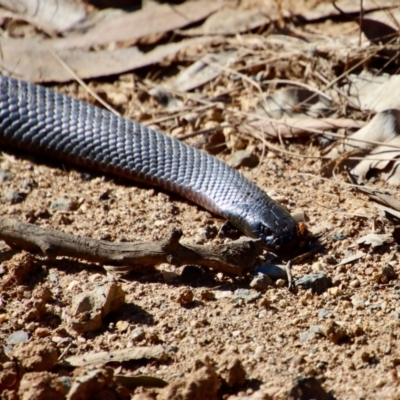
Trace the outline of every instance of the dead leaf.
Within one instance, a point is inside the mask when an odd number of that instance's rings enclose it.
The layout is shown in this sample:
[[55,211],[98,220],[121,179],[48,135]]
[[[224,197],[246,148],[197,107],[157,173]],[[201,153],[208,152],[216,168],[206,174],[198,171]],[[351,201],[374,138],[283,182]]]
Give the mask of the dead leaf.
[[[398,185],[400,184],[400,175],[399,171],[400,163],[400,136],[398,136],[387,142],[387,145],[378,146],[371,152],[366,159],[361,161],[351,172],[357,179],[358,184],[364,182],[368,174],[372,171],[379,175],[384,180],[389,184]],[[388,145],[396,145],[398,148],[389,147]]]
[[308,136],[315,134],[315,130],[322,131],[334,131],[338,129],[352,129],[364,127],[365,122],[351,119],[330,118],[308,119],[285,118],[280,120],[262,120],[252,121],[248,124],[260,130],[267,135],[275,137],[281,137],[286,138]]
[[72,356],[67,358],[62,362],[70,366],[76,367],[80,367],[92,364],[105,364],[109,362],[122,362],[134,360],[149,359],[155,359],[161,361],[165,361],[168,357],[162,346],[154,346],[150,347],[136,347],[106,352],[107,351],[76,356]]
[[[339,11],[333,6],[332,2],[326,3],[324,2],[319,5],[308,11],[302,14],[302,17],[309,21],[319,20],[341,15]],[[364,14],[377,10],[381,9],[392,8],[398,7],[398,0],[364,0],[362,4]],[[358,15],[360,12],[360,3],[353,0],[340,0],[334,2],[340,10],[347,14],[353,14]]]
[[220,1],[203,0],[199,1],[191,1],[178,5],[149,3],[146,7],[141,10],[129,13],[117,14],[112,18],[105,19],[100,21],[85,33],[71,35],[65,38],[55,40],[53,45],[55,49],[62,50],[78,48],[83,49],[91,49],[98,46],[105,46],[111,44],[123,44],[126,46],[136,43],[139,39],[175,30],[194,23],[200,21],[219,9],[224,4]]
[[369,13],[367,17],[363,18],[360,26],[363,32],[369,40],[375,44],[386,44],[392,42],[397,37],[400,24],[400,8],[390,10],[380,10],[375,12]]
[[[106,76],[117,74],[158,63],[167,57],[171,57],[183,50],[193,45],[204,44],[214,39],[202,37],[190,39],[176,43],[161,45],[146,53],[143,53],[135,47],[106,51],[108,50],[92,52],[80,49],[57,51],[58,56],[81,78],[85,79]],[[45,82],[65,82],[74,79],[66,69],[61,67],[51,51],[53,40],[40,41],[36,39],[24,39],[2,38],[0,44],[2,51],[2,70],[6,72],[12,71],[14,76],[32,82],[40,83]]]
[[205,84],[221,74],[222,70],[223,69],[217,66],[230,66],[236,61],[237,51],[228,51],[214,54],[208,54],[203,57],[181,72],[171,80],[164,85],[165,87],[183,92],[189,91]]
[[377,248],[387,243],[392,241],[392,235],[381,235],[373,233],[371,233],[358,239],[357,240],[357,244],[361,244],[370,246],[373,249]]
[[85,8],[83,2],[74,0],[0,0],[0,5],[5,8],[15,13],[23,18],[40,26],[44,26],[57,32],[63,32],[70,29],[85,18],[86,14]]
[[400,75],[391,75],[385,74],[376,76],[367,72],[365,72],[359,75],[349,75],[350,83],[343,88],[350,95],[349,100],[362,110],[379,112],[393,108],[400,109],[400,91],[392,89],[400,86]]
[[353,251],[346,250],[345,253],[345,258],[343,258],[341,262],[335,266],[337,266],[344,265],[358,260],[364,257],[365,255],[365,253],[358,251],[353,252]]
[[348,138],[337,143],[335,147],[326,154],[323,155],[327,158],[334,158],[343,153],[351,151],[357,148],[370,149],[377,146],[369,142],[387,143],[394,139],[400,132],[400,110],[394,109],[390,109],[379,113],[366,125],[350,136]]
[[251,30],[270,23],[272,19],[277,19],[277,14],[273,2],[267,2],[271,6],[269,10],[261,10],[257,9],[247,10],[240,10],[239,13],[237,9],[227,8],[218,11],[207,19],[201,26],[181,31],[182,34],[187,36],[204,35],[233,35]]

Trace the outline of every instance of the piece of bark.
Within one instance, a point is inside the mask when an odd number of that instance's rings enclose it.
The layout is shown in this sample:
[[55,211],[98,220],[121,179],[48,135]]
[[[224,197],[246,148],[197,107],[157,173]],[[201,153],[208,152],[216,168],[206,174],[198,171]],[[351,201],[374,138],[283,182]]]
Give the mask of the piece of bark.
[[238,275],[242,275],[252,267],[255,260],[264,251],[261,241],[245,238],[226,244],[211,246],[206,246],[178,243],[183,233],[179,230],[175,229],[161,241],[157,241],[122,243],[116,243],[63,233],[52,229],[39,227],[33,224],[21,222],[8,218],[0,217],[0,238],[11,246],[30,251],[40,251],[50,258],[54,258],[58,256],[66,256],[97,263],[104,265],[125,266],[136,265],[147,266],[168,263],[178,266],[189,264],[194,264],[211,268],[217,271]]

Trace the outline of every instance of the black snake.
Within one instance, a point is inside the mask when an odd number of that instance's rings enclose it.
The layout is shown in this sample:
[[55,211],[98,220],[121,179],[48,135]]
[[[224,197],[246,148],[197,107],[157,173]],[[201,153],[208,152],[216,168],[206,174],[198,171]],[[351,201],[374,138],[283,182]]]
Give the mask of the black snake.
[[266,247],[282,254],[295,251],[300,245],[301,235],[298,231],[297,224],[286,209],[266,195],[262,190],[238,172],[216,158],[133,121],[115,115],[102,109],[57,93],[52,90],[9,77],[0,76],[0,145],[20,149],[62,160],[67,162],[157,186],[169,191],[174,192],[225,218],[249,237],[262,239]]

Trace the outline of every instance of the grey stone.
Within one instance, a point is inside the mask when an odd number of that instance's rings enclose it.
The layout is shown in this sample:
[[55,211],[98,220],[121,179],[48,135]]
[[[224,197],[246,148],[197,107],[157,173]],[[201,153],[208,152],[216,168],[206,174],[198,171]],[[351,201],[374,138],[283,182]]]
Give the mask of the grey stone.
[[300,287],[306,290],[311,289],[313,293],[320,294],[324,292],[329,288],[333,286],[332,279],[328,276],[324,274],[310,274],[297,279],[294,283],[295,286]]

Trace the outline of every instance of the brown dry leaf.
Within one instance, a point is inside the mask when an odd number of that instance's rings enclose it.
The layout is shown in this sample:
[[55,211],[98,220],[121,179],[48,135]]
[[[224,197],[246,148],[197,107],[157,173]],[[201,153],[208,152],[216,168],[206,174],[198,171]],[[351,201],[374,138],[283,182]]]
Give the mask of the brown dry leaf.
[[383,75],[375,76],[370,73],[363,73],[359,75],[349,75],[350,84],[345,86],[344,90],[349,93],[349,100],[356,105],[362,110],[373,111],[378,112],[393,108],[400,109],[400,91],[392,89],[400,87],[400,75]]
[[380,43],[385,44],[391,42],[398,34],[400,23],[400,7],[393,10],[381,10],[371,13],[369,13],[367,18],[363,18],[362,23],[360,27],[367,38],[372,42],[376,44]]
[[40,26],[43,26],[56,32],[63,32],[70,29],[85,18],[86,14],[85,8],[83,2],[75,0],[0,0],[0,6],[1,6],[15,13],[15,17],[21,16],[22,18]]
[[237,55],[237,51],[227,51],[215,54],[207,54],[177,75],[165,85],[168,88],[183,92],[189,91],[201,86],[215,78],[221,74],[221,67],[231,65],[235,62]]
[[337,143],[334,148],[324,155],[327,158],[335,158],[341,154],[359,148],[371,149],[377,145],[367,142],[372,141],[382,143],[387,143],[398,135],[400,131],[400,110],[394,109],[390,109],[379,113],[373,117],[369,123],[350,136],[346,139]]
[[[344,164],[349,168],[353,167],[351,174],[358,183],[364,182],[367,177],[371,172],[379,173],[380,177],[390,184],[400,184],[400,176],[399,172],[400,160],[400,110],[396,109],[391,109],[379,113],[365,126],[345,140],[339,142],[324,156],[335,161],[341,159],[344,154],[351,152],[357,149],[364,149],[368,151],[364,159],[359,162],[354,167],[354,160],[344,160]],[[324,166],[324,171],[329,171],[328,167]]]
[[262,100],[258,106],[257,113],[261,115],[266,115],[272,118],[292,117],[303,118],[311,117],[316,118],[332,113],[332,102],[327,95],[319,94],[313,91],[304,88],[290,87],[278,91]]
[[[400,165],[400,136],[396,136],[385,145],[379,146],[374,149],[365,160],[361,161],[351,172],[356,178],[359,183],[365,181],[367,175],[370,171],[375,170],[379,173],[380,177],[389,184],[398,185],[400,184],[400,173],[399,169]],[[388,145],[394,145],[399,147],[397,148],[389,147]]]
[[204,0],[199,1],[187,2],[179,5],[159,4],[151,3],[143,9],[135,12],[130,13],[118,14],[113,18],[106,19],[101,21],[86,32],[82,34],[76,34],[60,39],[54,41],[54,48],[61,50],[71,49],[75,48],[88,49],[98,46],[102,46],[118,44],[130,45],[136,43],[139,39],[164,33],[175,30],[200,21],[219,9],[223,3],[218,1]]
[[168,357],[162,346],[158,345],[157,346],[147,347],[137,347],[107,352],[106,351],[102,352],[86,354],[78,356],[71,356],[62,361],[72,367],[80,367],[92,364],[105,364],[109,362],[122,362],[134,360],[149,359],[155,359],[161,361],[165,361]]
[[[317,20],[326,18],[330,18],[333,16],[339,16],[340,14],[338,10],[333,6],[332,2],[323,2],[318,6],[302,14],[302,17],[309,21]],[[381,9],[398,7],[398,0],[363,0],[362,5],[364,14],[373,11]],[[360,2],[352,0],[340,0],[335,2],[336,6],[346,14],[356,14],[360,13]]]
[[[142,53],[135,47],[106,51],[108,50],[92,52],[80,49],[75,49],[60,51],[55,50],[60,58],[81,78],[86,79],[117,74],[158,63],[167,57],[173,56],[184,49],[193,45],[205,44],[213,39],[210,38],[193,38],[180,42],[161,45],[146,53]],[[2,38],[0,42],[3,57],[1,68],[4,72],[11,73],[17,77],[36,83],[49,82],[65,82],[74,79],[71,75],[59,62],[52,53],[51,47],[52,41],[41,41],[34,39],[22,39]]]
[[226,8],[218,11],[207,19],[201,26],[185,30],[180,33],[190,36],[201,35],[232,35],[248,31],[270,23],[272,19],[276,19],[277,13],[273,6],[272,2],[270,2],[271,10],[263,10],[261,11],[257,9],[245,10],[240,10],[240,12],[236,9]]
[[260,130],[265,134],[275,137],[281,137],[286,138],[307,136],[314,135],[314,130],[325,131],[333,131],[339,129],[354,129],[364,127],[365,122],[345,118],[341,119],[328,118],[312,119],[285,118],[280,120],[258,120],[249,124],[250,125],[255,127]]

